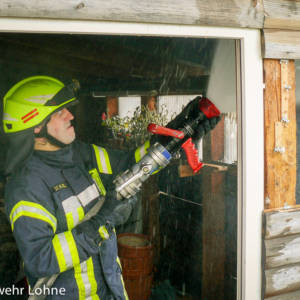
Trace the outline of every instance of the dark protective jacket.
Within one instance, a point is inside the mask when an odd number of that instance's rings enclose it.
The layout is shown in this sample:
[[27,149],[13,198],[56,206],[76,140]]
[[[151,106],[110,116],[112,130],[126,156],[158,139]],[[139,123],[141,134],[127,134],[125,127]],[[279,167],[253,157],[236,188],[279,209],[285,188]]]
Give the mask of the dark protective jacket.
[[[89,299],[93,300],[128,299],[121,274],[121,267],[117,252],[116,234],[112,224],[107,224],[108,214],[104,215],[96,236],[85,230],[78,230],[80,225],[76,226],[101,197],[106,195],[106,187],[110,186],[115,175],[124,170],[143,156],[149,144],[136,150],[135,155],[114,150],[110,150],[76,141],[71,145],[55,152],[35,151],[25,165],[8,180],[5,191],[6,212],[9,217],[14,236],[23,260],[26,274],[32,288],[38,279],[60,273],[52,288],[52,295],[48,295],[46,299]],[[60,295],[57,291],[65,293]]]

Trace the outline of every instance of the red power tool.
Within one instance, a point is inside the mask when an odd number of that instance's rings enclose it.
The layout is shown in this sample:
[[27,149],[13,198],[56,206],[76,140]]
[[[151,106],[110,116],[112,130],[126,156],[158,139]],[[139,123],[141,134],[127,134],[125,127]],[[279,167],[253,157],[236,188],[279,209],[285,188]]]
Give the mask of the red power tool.
[[118,199],[127,199],[133,196],[141,189],[142,183],[146,181],[154,172],[168,165],[174,153],[175,153],[182,147],[186,153],[188,162],[195,173],[199,171],[202,165],[198,158],[198,154],[192,141],[192,137],[200,123],[208,119],[219,116],[220,112],[211,101],[206,98],[198,97],[199,101],[199,112],[196,118],[187,121],[182,128],[176,130],[153,124],[148,124],[148,130],[152,133],[171,137],[169,141],[168,138],[165,145],[158,142],[154,143],[148,150],[146,155],[143,156],[139,161],[124,172],[116,177],[114,181]]
[[152,123],[148,125],[148,131],[154,134],[168,136],[174,138],[164,147],[169,153],[173,154],[181,148],[183,148],[186,154],[188,162],[194,173],[197,173],[201,168],[203,164],[199,160],[197,151],[194,144],[193,144],[191,136],[193,136],[198,125],[206,119],[209,119],[213,117],[217,117],[220,115],[220,111],[218,109],[209,99],[205,98],[201,98],[199,102],[199,112],[198,116],[194,119],[186,122],[183,127],[178,130],[168,128],[158,125]]

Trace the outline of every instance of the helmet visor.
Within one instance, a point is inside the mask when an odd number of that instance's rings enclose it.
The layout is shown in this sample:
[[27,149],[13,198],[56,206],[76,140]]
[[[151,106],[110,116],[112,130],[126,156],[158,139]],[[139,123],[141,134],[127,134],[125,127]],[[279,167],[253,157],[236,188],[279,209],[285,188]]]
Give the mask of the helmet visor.
[[[45,106],[60,106],[72,99],[76,99],[76,93],[78,90],[80,86],[78,81],[74,80],[69,84],[63,87],[52,99],[48,100],[45,104]],[[74,104],[75,101],[71,103]]]

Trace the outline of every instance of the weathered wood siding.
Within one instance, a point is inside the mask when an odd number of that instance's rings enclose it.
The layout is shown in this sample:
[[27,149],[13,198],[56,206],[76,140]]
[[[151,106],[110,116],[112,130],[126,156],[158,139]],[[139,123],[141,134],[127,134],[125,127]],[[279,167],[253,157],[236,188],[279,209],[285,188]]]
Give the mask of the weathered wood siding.
[[264,28],[276,28],[296,30],[300,29],[300,2],[297,0],[263,0],[264,8],[265,19],[264,24]]
[[271,29],[263,29],[263,54],[264,58],[277,58],[282,59],[280,58],[291,59],[300,59],[300,31],[291,30]]
[[300,291],[294,291],[296,292],[287,293],[283,295],[280,295],[272,297],[268,297],[267,300],[299,300],[300,298]]
[[71,0],[67,1],[55,0],[34,1],[28,0],[2,0],[0,3],[0,16],[40,18],[71,19],[124,21],[131,22],[166,23],[175,24],[191,24],[236,27],[263,28],[263,9],[262,0],[225,0],[221,1],[215,0],[208,1],[204,0],[156,0],[152,1],[146,0],[113,0],[109,1],[101,0]]
[[299,299],[300,279],[300,206],[296,206],[287,210],[266,210],[264,213],[264,235],[263,250],[265,254],[263,264],[264,272],[263,276],[265,283],[263,287],[264,299]]
[[293,61],[283,62],[281,64],[279,60],[264,59],[264,71],[265,91],[264,95],[265,117],[265,208],[279,208],[288,205],[295,205],[296,171],[296,126],[295,71],[295,66]]

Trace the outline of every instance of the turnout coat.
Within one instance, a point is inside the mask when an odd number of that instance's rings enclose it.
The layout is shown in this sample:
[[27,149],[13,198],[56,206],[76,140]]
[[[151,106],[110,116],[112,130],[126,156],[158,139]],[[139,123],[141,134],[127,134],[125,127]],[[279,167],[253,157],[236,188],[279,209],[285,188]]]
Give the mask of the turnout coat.
[[6,185],[5,191],[6,213],[9,218],[16,242],[24,263],[25,273],[32,289],[38,278],[59,274],[52,287],[60,291],[65,291],[63,295],[53,293],[48,295],[46,299],[59,299],[124,300],[128,299],[122,278],[120,261],[117,255],[116,233],[113,224],[110,220],[110,211],[101,212],[101,223],[96,233],[92,229],[87,231],[90,221],[86,221],[85,231],[78,224],[96,203],[104,199],[115,175],[124,170],[141,158],[149,146],[145,145],[137,149],[135,153],[127,153],[87,144],[77,141],[68,146],[55,152],[39,151],[34,151],[23,167],[15,172],[9,179]]

